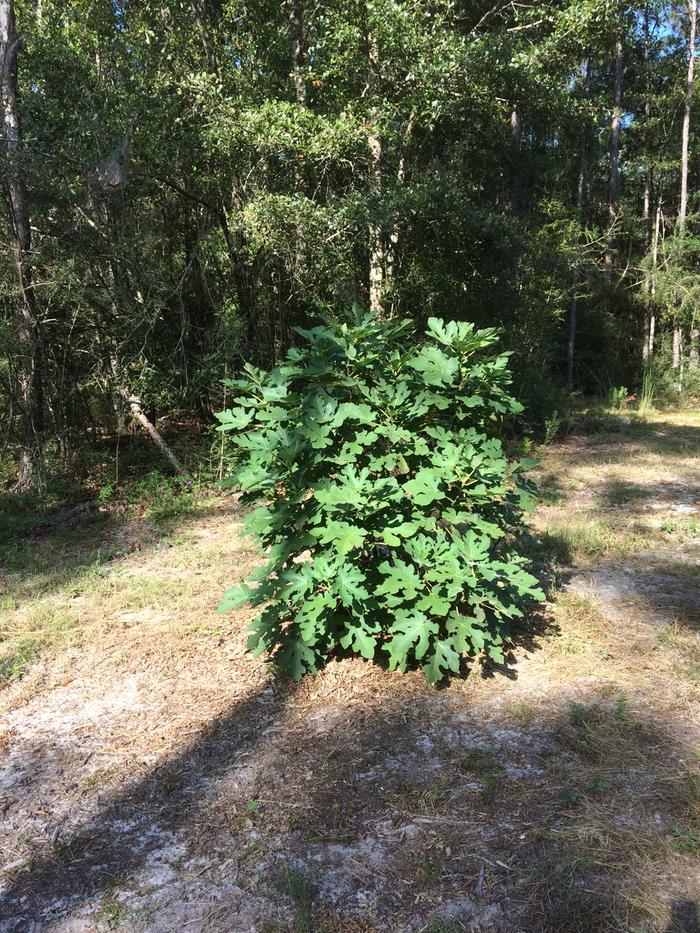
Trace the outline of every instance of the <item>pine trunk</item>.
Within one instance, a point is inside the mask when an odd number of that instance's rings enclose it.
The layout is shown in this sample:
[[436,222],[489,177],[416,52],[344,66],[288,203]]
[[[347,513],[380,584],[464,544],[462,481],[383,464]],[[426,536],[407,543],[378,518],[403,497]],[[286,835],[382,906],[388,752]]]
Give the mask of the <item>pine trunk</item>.
[[[307,108],[307,88],[303,70],[305,53],[304,18],[301,0],[292,0],[288,18],[292,74],[296,102],[300,108]],[[297,220],[294,232],[295,241],[294,258],[291,287],[292,296],[303,289],[304,273],[307,262],[306,256],[307,248],[303,223]],[[302,168],[303,162],[295,152],[294,157],[294,192],[300,197],[305,194],[305,183]],[[286,322],[282,322],[283,328]]]
[[672,352],[673,368],[679,370],[681,363],[682,341],[682,335],[680,327],[674,325],[673,334],[673,341]]
[[614,73],[614,83],[613,94],[614,100],[611,127],[610,162],[610,174],[608,208],[608,237],[605,255],[605,271],[607,280],[608,292],[610,291],[614,261],[615,245],[614,229],[619,209],[620,184],[619,171],[620,138],[622,107],[623,48],[621,39],[616,41],[615,48]]
[[[695,63],[695,51],[697,16],[697,0],[687,0],[689,24],[688,49],[688,64],[682,133],[681,174],[680,200],[677,226],[679,236],[684,237],[687,214],[690,123],[692,106]],[[678,371],[678,391],[682,389],[682,326],[680,321],[675,321],[673,335],[673,368]]]
[[697,14],[697,0],[688,0],[689,33],[688,44],[688,64],[682,135],[681,174],[681,188],[678,220],[679,232],[683,233],[687,214],[688,192],[688,173],[689,151],[690,125],[694,85],[695,53]]
[[[575,347],[576,341],[578,290],[580,275],[578,262],[575,262],[572,271],[571,294],[569,313],[569,322],[566,367],[566,379],[567,387],[571,392],[574,382]],[[577,222],[581,224],[586,165],[585,146],[582,150],[577,189]]]
[[690,341],[688,365],[688,369],[696,370],[699,368],[700,356],[700,330],[694,320],[690,333]]
[[522,140],[522,118],[519,106],[516,102],[511,106],[510,127],[511,144],[510,173],[510,181],[508,197],[508,211],[513,216],[518,216],[520,205],[520,152]]
[[[652,270],[647,268],[645,272],[642,347],[642,361],[646,366],[651,356],[652,329],[651,322],[653,311],[653,279]],[[653,174],[651,165],[647,164],[645,170],[643,205],[644,243],[645,255],[648,255],[652,241],[654,222],[652,218]],[[648,127],[651,120],[651,83],[649,10],[645,7],[644,20],[644,62],[646,99],[645,104],[645,122]]]
[[654,350],[655,329],[656,321],[654,309],[655,283],[656,272],[658,261],[658,253],[661,219],[661,203],[656,206],[652,238],[652,258],[651,269],[647,272],[645,286],[646,291],[645,298],[644,336],[645,343],[643,353],[645,364],[652,357]]
[[[576,341],[578,289],[580,276],[578,263],[574,262],[572,272],[571,295],[569,313],[569,322],[566,365],[566,376],[567,388],[572,391],[574,383],[575,347]],[[587,139],[582,134],[581,143],[581,154],[576,195],[576,222],[580,228],[583,218],[583,207],[587,161]],[[590,89],[591,67],[590,58],[585,63],[585,79],[584,86],[587,98]]]

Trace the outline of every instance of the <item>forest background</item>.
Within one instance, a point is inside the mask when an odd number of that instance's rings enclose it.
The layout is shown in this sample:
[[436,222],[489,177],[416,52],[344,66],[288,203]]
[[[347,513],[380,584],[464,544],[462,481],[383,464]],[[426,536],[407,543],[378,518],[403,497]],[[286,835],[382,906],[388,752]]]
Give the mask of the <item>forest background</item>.
[[361,305],[381,317],[414,319],[418,331],[430,315],[501,327],[514,374],[514,391],[527,405],[519,430],[551,434],[567,423],[577,398],[596,395],[618,403],[634,392],[642,405],[699,391],[698,346],[700,135],[694,113],[697,2],[628,4],[617,0],[535,0],[529,3],[438,0],[293,0],[283,4],[234,0],[0,0],[0,58],[3,110],[0,269],[0,453],[6,485],[24,493],[91,469],[133,424],[161,442],[175,472],[222,470],[219,442],[209,432],[213,413],[226,404],[222,382],[248,362],[266,367],[281,358],[295,338],[294,330]]

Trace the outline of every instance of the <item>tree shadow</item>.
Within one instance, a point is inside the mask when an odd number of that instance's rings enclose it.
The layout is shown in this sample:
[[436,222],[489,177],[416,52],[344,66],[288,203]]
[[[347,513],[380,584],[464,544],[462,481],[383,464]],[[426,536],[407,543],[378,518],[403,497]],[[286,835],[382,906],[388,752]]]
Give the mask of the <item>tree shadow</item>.
[[[682,562],[657,560],[652,565],[647,561],[644,567],[621,567],[605,564],[584,572],[579,577],[590,589],[590,594],[600,606],[603,612],[613,618],[637,617],[656,624],[678,624],[693,630],[700,630],[700,577],[692,572],[692,567]],[[583,592],[580,583],[576,591]]]
[[[0,918],[6,918],[7,926],[0,922],[0,930],[27,929],[41,917],[48,921],[51,904],[59,904],[59,914],[69,905],[71,911],[110,888],[114,879],[135,873],[163,843],[163,834],[196,833],[196,812],[206,793],[209,783],[220,774],[237,770],[245,756],[253,752],[266,735],[281,719],[296,689],[290,682],[268,682],[236,703],[206,726],[191,742],[171,756],[163,759],[145,776],[110,794],[100,805],[99,812],[85,820],[43,854],[18,871],[0,897]],[[26,763],[30,772],[31,760]]]
[[636,421],[627,429],[632,436],[642,438],[649,441],[650,445],[657,453],[691,453],[697,450],[700,443],[700,426],[681,424],[665,420],[655,420],[653,421]]
[[[523,619],[517,620],[511,625],[504,649],[505,660],[500,664],[483,654],[478,658],[478,668],[482,677],[490,679],[499,674],[511,680],[518,680],[517,666],[519,657],[523,652],[531,654],[543,648],[543,639],[557,636],[560,632],[560,628],[552,612],[550,602],[536,607],[531,607]],[[545,588],[549,595],[550,590]]]
[[614,434],[604,433],[572,433],[556,450],[557,455],[565,460],[569,459],[578,466],[598,465],[603,455],[606,464],[613,465],[628,460],[633,450],[636,458],[645,453],[655,456],[678,458],[695,457],[700,446],[700,427],[684,424],[676,424],[670,421],[633,421],[628,424],[620,422]]
[[[287,867],[306,873],[307,885],[316,892],[317,928],[328,907],[347,920],[363,919],[371,930],[491,929],[509,933],[526,930],[586,933],[593,930],[696,931],[697,903],[679,898],[668,903],[666,886],[658,882],[674,857],[668,834],[674,821],[687,819],[697,800],[687,780],[676,737],[626,709],[622,702],[604,703],[595,695],[582,697],[571,708],[548,710],[523,724],[503,715],[496,722],[470,715],[460,696],[439,694],[402,701],[400,696],[369,711],[350,710],[341,734],[331,729],[322,743],[281,764],[280,784],[299,789],[294,799],[278,806],[295,811],[289,824],[298,840]],[[299,774],[306,765],[315,775],[299,788]],[[358,887],[362,893],[363,908],[357,909]]]
[[636,515],[641,515],[658,510],[654,508],[657,504],[661,509],[663,503],[668,503],[668,508],[679,510],[680,515],[685,511],[690,515],[700,507],[700,469],[696,469],[692,478],[696,481],[678,482],[661,481],[650,484],[642,484],[631,481],[611,477],[604,480],[598,492],[598,502],[603,508],[611,510],[624,509],[625,513],[631,512]]
[[19,591],[22,605],[26,605],[33,599],[58,595],[68,587],[78,590],[89,578],[109,573],[125,558],[136,555],[146,560],[152,552],[173,542],[180,535],[217,516],[233,524],[241,520],[242,514],[235,498],[226,511],[216,505],[198,507],[191,512],[156,521],[129,513],[113,516],[92,510],[81,513],[73,527],[60,525],[52,526],[47,533],[26,531],[0,542],[0,583],[4,581],[8,600],[12,599],[13,588]]
[[[216,920],[194,929],[291,931],[302,911],[309,930],[418,930],[457,922],[467,929],[565,931],[628,929],[638,920],[648,931],[691,931],[695,906],[676,877],[670,910],[662,880],[670,866],[669,828],[688,820],[697,800],[697,787],[687,781],[678,740],[671,730],[628,710],[626,702],[560,688],[540,707],[524,705],[522,692],[509,694],[510,685],[491,695],[497,706],[480,703],[459,688],[436,692],[414,676],[388,675],[358,661],[337,665],[303,691],[284,683],[266,683],[205,726],[187,747],[158,763],[146,776],[113,793],[98,812],[77,826],[53,852],[37,858],[11,881],[0,902],[7,932],[60,921],[122,887],[127,910],[136,875],[171,833],[183,840],[207,872],[232,859],[237,864],[237,897],[249,896],[258,906],[253,925],[238,920],[228,888],[219,890]],[[167,886],[134,926],[164,933],[176,927],[178,906]],[[195,891],[195,876],[190,865],[177,869],[188,891]],[[255,762],[254,789],[240,778]],[[222,821],[211,820],[204,810],[213,803]],[[645,914],[645,896],[656,913]],[[649,918],[669,914],[661,924]]]
[[700,905],[696,902],[681,900],[674,900],[671,906],[671,918],[667,927],[665,933],[700,933]]

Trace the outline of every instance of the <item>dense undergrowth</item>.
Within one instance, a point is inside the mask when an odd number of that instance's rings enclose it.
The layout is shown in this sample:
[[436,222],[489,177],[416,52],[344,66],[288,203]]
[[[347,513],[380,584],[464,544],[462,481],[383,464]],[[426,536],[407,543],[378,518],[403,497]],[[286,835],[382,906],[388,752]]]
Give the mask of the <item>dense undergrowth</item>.
[[[196,480],[190,493],[172,472],[160,453],[133,424],[121,436],[107,433],[69,437],[63,448],[47,442],[38,487],[32,492],[16,493],[16,451],[12,445],[7,446],[0,457],[0,547],[46,520],[47,515],[82,502],[99,503],[112,519],[121,513],[175,515],[188,509],[201,490],[211,488],[240,464],[240,450],[224,435],[215,435],[211,423],[187,418],[184,423],[162,418],[157,425]],[[621,430],[620,414],[632,420],[640,433],[653,430],[643,419],[646,413],[692,409],[700,406],[700,384],[692,371],[686,373],[684,391],[678,394],[670,368],[658,366],[650,385],[651,397],[645,396],[645,383],[634,393],[623,386],[605,385],[596,397],[569,392],[547,380],[541,390],[534,384],[516,384],[515,391],[525,400],[525,409],[511,419],[511,427],[503,439],[511,456],[524,456],[575,433],[613,434]]]

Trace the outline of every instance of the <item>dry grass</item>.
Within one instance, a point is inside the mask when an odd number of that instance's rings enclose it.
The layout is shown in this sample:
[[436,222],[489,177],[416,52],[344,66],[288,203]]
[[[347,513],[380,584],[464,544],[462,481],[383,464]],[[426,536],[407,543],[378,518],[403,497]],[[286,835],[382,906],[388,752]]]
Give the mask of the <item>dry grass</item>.
[[574,437],[549,449],[539,477],[546,494],[545,505],[538,510],[534,527],[548,538],[550,551],[560,560],[583,565],[604,558],[620,558],[650,547],[671,550],[679,539],[700,541],[700,470],[698,466],[698,451],[700,447],[700,415],[696,412],[656,414],[624,424],[630,416],[619,414],[621,432],[596,438]]
[[200,635],[214,637],[231,629],[229,621],[215,613],[219,595],[231,581],[231,567],[236,575],[248,573],[259,559],[255,546],[240,534],[240,518],[234,505],[214,498],[185,520],[176,534],[144,521],[92,529],[90,523],[68,534],[37,538],[32,547],[33,562],[28,569],[15,569],[2,573],[3,597],[0,607],[0,682],[17,680],[39,655],[48,661],[55,653],[78,649],[99,651],[117,638],[126,662],[131,653],[147,652],[161,639],[171,644]]
[[[514,648],[510,677],[486,666],[440,690],[427,688],[419,674],[393,674],[360,660],[339,661],[297,687],[271,682],[266,666],[245,654],[247,613],[220,616],[214,611],[223,588],[247,573],[259,556],[240,534],[240,516],[224,503],[206,504],[167,530],[148,523],[80,528],[78,535],[39,537],[31,543],[29,571],[7,571],[0,610],[0,674],[4,671],[0,812],[5,842],[0,863],[0,915],[16,918],[15,929],[28,928],[39,914],[91,929],[399,931],[665,931],[691,929],[699,897],[700,779],[695,718],[700,697],[700,651],[692,619],[661,621],[651,603],[622,604],[614,619],[595,598],[562,589],[553,598],[539,633]],[[543,465],[551,495],[534,519],[543,535],[567,550],[565,563],[648,568],[651,549],[657,572],[675,576],[690,593],[700,585],[683,549],[693,544],[692,515],[672,512],[699,480],[691,445],[700,429],[700,418],[663,414],[611,438],[575,439],[548,452]]]

